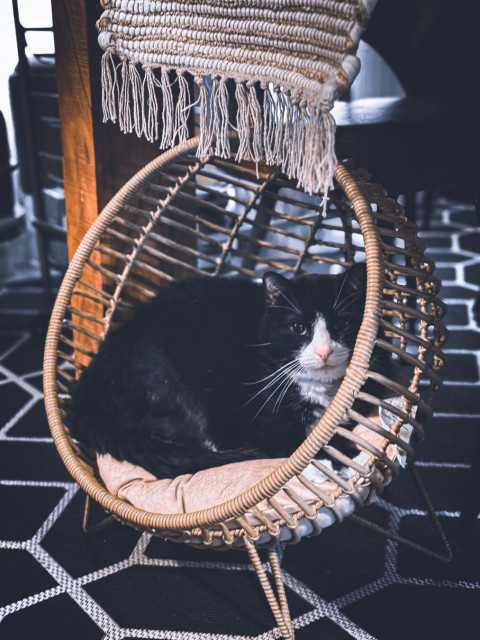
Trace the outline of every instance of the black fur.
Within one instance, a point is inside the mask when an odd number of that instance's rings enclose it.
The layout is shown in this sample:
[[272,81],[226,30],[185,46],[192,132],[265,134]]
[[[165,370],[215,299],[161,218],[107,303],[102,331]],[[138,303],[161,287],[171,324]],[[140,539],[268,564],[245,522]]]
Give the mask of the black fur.
[[[309,340],[309,332],[318,312],[324,316],[331,336],[352,350],[362,317],[365,295],[365,267],[357,264],[345,274],[334,276],[309,275],[287,280],[277,274],[266,274],[263,285],[238,278],[196,278],[181,280],[165,287],[152,303],[140,306],[134,318],[118,329],[109,333],[95,357],[73,389],[69,423],[72,435],[88,448],[141,466],[161,479],[250,458],[288,455],[302,442],[312,418],[312,405],[300,396],[297,384],[279,386],[283,378],[266,387],[274,379],[273,372],[291,360],[298,349]],[[298,324],[306,331],[300,335]],[[277,401],[285,389],[282,402]]]

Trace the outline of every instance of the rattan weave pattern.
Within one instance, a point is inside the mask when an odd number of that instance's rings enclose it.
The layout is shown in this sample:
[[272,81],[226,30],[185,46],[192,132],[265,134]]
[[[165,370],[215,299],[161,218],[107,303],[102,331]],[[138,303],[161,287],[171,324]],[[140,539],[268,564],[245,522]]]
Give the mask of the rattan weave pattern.
[[[412,417],[412,407],[426,417],[430,395],[439,384],[437,370],[443,363],[440,347],[446,337],[441,321],[443,307],[436,297],[437,285],[413,225],[404,218],[398,205],[386,197],[380,186],[370,184],[361,170],[351,173],[341,165],[336,172],[338,186],[331,195],[325,219],[321,198],[308,197],[276,171],[262,166],[258,179],[255,166],[209,157],[198,160],[193,154],[199,139],[192,139],[177,149],[165,153],[144,168],[118,192],[87,233],[69,267],[54,308],[46,344],[44,377],[46,409],[55,443],[70,473],[90,496],[118,518],[131,525],[175,540],[239,546],[244,539],[258,542],[262,532],[268,531],[270,543],[277,541],[286,523],[293,543],[299,539],[299,525],[306,516],[314,533],[319,533],[315,512],[326,505],[338,520],[342,517],[335,505],[341,496],[350,496],[359,507],[366,498],[365,487],[380,493],[385,479],[399,470],[386,453],[389,444],[396,444],[409,455],[412,448],[399,437],[401,427],[409,421],[418,437],[422,434],[421,422]],[[71,365],[81,371],[110,327],[123,320],[134,303],[152,296],[164,281],[192,273],[204,273],[206,277],[236,273],[258,277],[264,270],[273,268],[291,274],[340,268],[360,259],[367,259],[368,287],[364,318],[351,363],[337,396],[318,425],[288,460],[257,485],[228,502],[201,511],[182,514],[156,514],[144,512],[108,493],[97,476],[92,459],[71,440],[64,422],[64,402],[74,378]],[[274,497],[291,477],[304,477],[300,474],[322,446],[327,454],[352,468],[352,476],[347,480],[331,470],[329,476],[336,487],[333,498],[317,492],[310,510],[299,504],[297,513],[287,514],[275,507]],[[345,412],[349,411],[355,397],[364,397],[373,407],[386,406],[397,417],[390,433],[362,416],[352,416],[366,427],[384,436],[384,447],[376,448],[338,426]],[[402,364],[404,380],[389,380],[367,370],[380,322],[388,339],[379,342]],[[345,458],[328,443],[335,432],[354,441],[369,454],[362,465]],[[358,392],[367,377],[376,377],[388,393],[403,397],[401,408],[393,408],[382,399]],[[249,511],[259,514],[257,506],[265,497],[278,517],[269,518],[260,513],[261,524],[252,527],[243,516]],[[100,275],[101,286],[92,284],[92,274]],[[81,303],[87,301],[93,305],[88,312]],[[420,386],[422,377],[430,383]]]

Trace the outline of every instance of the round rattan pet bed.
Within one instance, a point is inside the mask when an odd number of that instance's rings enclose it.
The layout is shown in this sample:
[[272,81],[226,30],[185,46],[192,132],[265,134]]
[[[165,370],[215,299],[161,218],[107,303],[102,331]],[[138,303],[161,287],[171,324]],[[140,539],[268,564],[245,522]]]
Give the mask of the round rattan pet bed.
[[[335,187],[325,203],[320,196],[308,196],[274,168],[211,157],[195,158],[198,139],[192,139],[158,157],[139,172],[112,198],[85,236],[69,266],[55,304],[46,341],[44,372],[45,403],[53,439],[65,466],[89,497],[123,523],[171,540],[220,549],[246,547],[284,637],[294,637],[276,554],[270,552],[270,564],[279,595],[275,595],[255,548],[262,546],[274,547],[279,541],[298,542],[303,535],[319,534],[326,516],[338,521],[371,499],[398,473],[402,459],[412,460],[412,443],[422,436],[422,422],[430,416],[429,401],[440,383],[438,369],[444,364],[440,348],[446,337],[441,321],[444,306],[437,298],[438,285],[414,225],[405,218],[400,206],[386,195],[381,186],[370,183],[367,172],[340,164],[335,175]],[[357,261],[366,261],[368,278],[364,317],[350,364],[336,397],[312,432],[292,455],[247,489],[221,503],[182,513],[158,513],[146,511],[111,493],[99,475],[94,456],[71,439],[64,420],[71,385],[86,366],[106,333],[126,319],[136,303],[151,298],[165,282],[188,275],[260,277],[265,270],[276,270],[291,277],[303,272],[338,272]],[[374,344],[389,351],[398,364],[399,373],[393,381],[368,370]],[[339,473],[318,462],[314,463],[327,478],[328,491],[302,474],[321,447],[327,456],[340,462],[349,473]],[[350,440],[364,455],[360,463],[347,458],[328,443],[335,433]],[[366,418],[350,410],[355,398],[360,398],[390,417],[389,427],[372,417]],[[373,378],[384,392],[375,397],[360,391],[367,378]],[[358,422],[360,430],[352,432],[339,426],[345,413]],[[285,486],[291,480],[300,481],[311,499]],[[376,338],[380,324],[384,330],[382,339]]]

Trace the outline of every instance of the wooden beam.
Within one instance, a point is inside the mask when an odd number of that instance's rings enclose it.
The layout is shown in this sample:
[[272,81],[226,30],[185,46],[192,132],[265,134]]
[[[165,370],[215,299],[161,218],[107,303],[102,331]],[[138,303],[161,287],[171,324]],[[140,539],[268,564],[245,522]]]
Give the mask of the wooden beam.
[[[53,24],[54,30],[60,119],[61,123],[68,248],[71,258],[85,234],[109,200],[138,170],[159,154],[158,146],[132,134],[123,134],[115,123],[103,123],[101,100],[101,60],[103,52],[97,41],[96,23],[102,12],[98,3],[87,0],[52,0]],[[74,314],[74,322],[90,332],[99,333],[99,325],[88,318],[89,314],[102,319],[105,311],[102,306],[87,296],[75,296],[74,305],[82,314]],[[82,280],[102,291],[104,284],[111,289],[112,282],[104,283],[101,272],[87,266],[82,273]],[[96,352],[97,346],[90,336],[74,330],[74,339],[81,348]],[[93,252],[91,260],[114,271],[118,270],[118,261],[114,264],[108,254]],[[195,241],[184,234],[177,238],[178,233],[168,228],[161,231],[168,237],[173,233],[179,242],[190,244]],[[107,245],[122,253],[124,248],[119,240],[117,245],[115,238],[109,238]],[[77,350],[76,359],[83,364],[88,364],[89,357]],[[179,275],[171,268],[172,275]]]
[[100,14],[99,4],[85,0],[52,0],[52,4],[62,141],[69,255],[72,255],[84,234],[111,197],[137,170],[158,154],[157,147],[132,134],[124,135],[115,125],[102,123],[101,105],[100,67],[102,51],[98,44],[95,24]]
[[[86,0],[52,0],[52,7],[63,156],[63,164],[66,210],[67,240],[70,259],[83,237],[104,206],[125,181],[159,152],[156,147],[132,135],[124,136],[115,125],[102,123],[101,104],[100,70],[102,51],[98,44],[95,24],[101,10],[97,3]],[[80,311],[102,318],[104,311],[101,305],[86,297],[75,296],[75,305]],[[82,279],[102,290],[102,275],[97,271],[86,266]],[[85,350],[96,351],[97,344],[85,334],[74,331],[74,341]],[[98,333],[99,325],[75,314],[73,320],[87,329]],[[87,364],[90,358],[77,351],[76,359],[83,364]],[[99,262],[99,254],[94,254],[91,259]]]
[[61,126],[67,225],[67,238],[70,258],[72,256],[81,239],[98,214],[95,156],[93,130],[91,89],[88,54],[89,51],[84,0],[53,0],[52,5],[56,58],[57,80]]

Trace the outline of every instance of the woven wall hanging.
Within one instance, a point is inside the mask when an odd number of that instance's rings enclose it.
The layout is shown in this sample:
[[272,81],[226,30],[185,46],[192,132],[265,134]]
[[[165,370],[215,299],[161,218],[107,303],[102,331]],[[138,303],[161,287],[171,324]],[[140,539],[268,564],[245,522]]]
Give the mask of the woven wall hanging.
[[336,165],[334,146],[335,124],[330,112],[335,99],[351,85],[361,66],[356,54],[359,41],[376,0],[253,0],[244,3],[231,0],[210,0],[206,2],[170,2],[142,0],[102,0],[103,12],[98,22],[99,43],[105,51],[102,61],[102,97],[104,121],[116,121],[124,132],[136,132],[165,149],[188,139],[187,121],[195,104],[200,106],[200,142],[197,153],[200,158],[213,151],[219,157],[230,158],[230,133],[235,129],[240,141],[235,159],[276,165],[309,193],[325,193],[331,188]]

